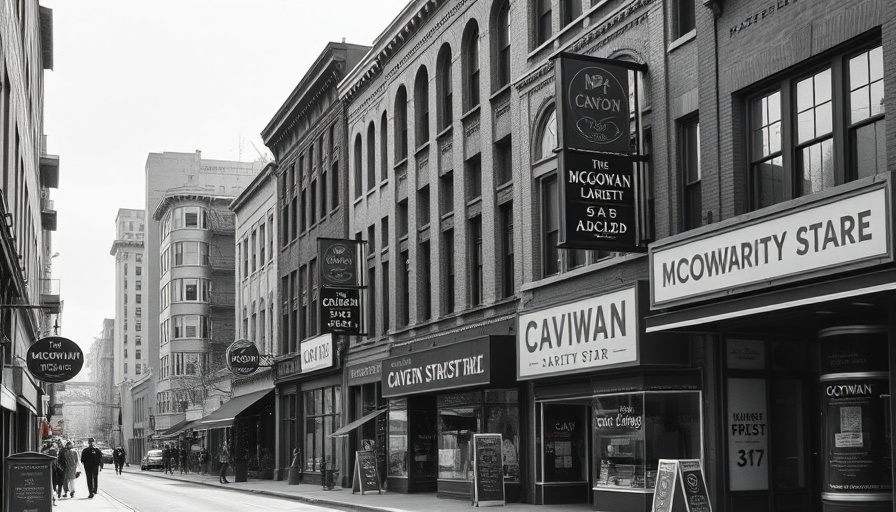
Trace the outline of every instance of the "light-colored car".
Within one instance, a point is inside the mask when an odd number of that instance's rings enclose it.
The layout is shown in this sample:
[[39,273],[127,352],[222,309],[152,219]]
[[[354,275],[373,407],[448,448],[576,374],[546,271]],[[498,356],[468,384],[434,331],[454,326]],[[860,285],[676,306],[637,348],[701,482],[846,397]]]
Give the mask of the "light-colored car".
[[163,452],[159,449],[152,449],[145,454],[141,462],[141,471],[152,469],[164,469]]
[[113,464],[113,448],[103,448],[101,450],[102,456],[102,460],[103,464]]

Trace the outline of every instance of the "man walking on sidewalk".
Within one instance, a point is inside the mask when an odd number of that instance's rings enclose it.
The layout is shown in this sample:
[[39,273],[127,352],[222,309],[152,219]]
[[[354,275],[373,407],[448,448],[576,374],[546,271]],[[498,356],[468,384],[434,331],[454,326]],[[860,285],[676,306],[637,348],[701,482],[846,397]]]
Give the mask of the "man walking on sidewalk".
[[221,464],[221,468],[219,476],[219,483],[226,484],[230,483],[226,478],[227,469],[230,462],[230,456],[227,444],[226,442],[223,442],[221,448],[219,459]]
[[122,467],[124,466],[126,457],[126,453],[122,446],[118,446],[113,452],[113,460],[116,472],[116,474],[121,475],[122,471]]
[[83,450],[81,454],[81,462],[84,468],[89,494],[88,498],[92,499],[98,491],[98,472],[103,468],[102,452],[94,446],[95,438],[88,438],[88,447]]

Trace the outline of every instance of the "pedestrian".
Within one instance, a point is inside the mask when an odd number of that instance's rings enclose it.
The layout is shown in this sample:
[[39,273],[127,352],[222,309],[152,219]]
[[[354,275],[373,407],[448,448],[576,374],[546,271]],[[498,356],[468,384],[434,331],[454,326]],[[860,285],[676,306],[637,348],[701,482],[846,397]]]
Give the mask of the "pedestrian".
[[58,457],[60,451],[55,443],[51,441],[44,445],[41,451],[43,453],[54,458],[54,460],[51,466],[51,482],[53,491],[52,494],[54,504],[55,506],[57,498],[61,498],[61,496],[63,485],[64,472],[58,462]]
[[183,444],[180,449],[179,453],[180,473],[183,474],[188,471],[188,454],[186,449]]
[[75,493],[75,479],[80,475],[79,458],[73,447],[73,443],[69,441],[58,455],[57,462],[61,467],[63,471],[63,483],[64,497],[74,497]]
[[125,462],[126,457],[126,453],[122,446],[118,446],[113,452],[113,460],[116,472],[116,474],[121,475],[123,466]]
[[226,479],[226,474],[228,466],[230,462],[230,457],[229,450],[227,446],[226,442],[222,442],[219,460],[221,464],[221,468],[219,476],[219,482],[223,484],[227,484],[231,483]]
[[171,449],[169,444],[165,444],[163,449],[162,456],[163,454],[164,474],[173,473],[171,466]]
[[81,462],[83,466],[87,482],[89,494],[88,498],[92,499],[98,491],[98,472],[102,470],[103,466],[102,453],[99,449],[94,446],[95,438],[88,438],[88,447],[81,451]]

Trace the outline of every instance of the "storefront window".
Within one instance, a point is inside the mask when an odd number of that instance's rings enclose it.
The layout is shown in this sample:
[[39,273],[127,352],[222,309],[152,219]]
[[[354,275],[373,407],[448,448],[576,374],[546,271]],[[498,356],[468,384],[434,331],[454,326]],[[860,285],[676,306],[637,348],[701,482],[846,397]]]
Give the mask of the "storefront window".
[[520,483],[519,451],[521,443],[519,431],[519,421],[518,392],[514,390],[487,390],[485,394],[486,398],[486,433],[500,433],[502,437],[503,466],[505,482],[510,483]]
[[304,392],[305,410],[305,471],[312,472],[320,472],[325,464],[329,470],[341,459],[341,444],[328,435],[334,431],[334,426],[339,424],[339,412],[341,408],[341,390],[340,386],[335,386]]
[[652,489],[656,484],[657,463],[659,459],[701,459],[701,421],[699,391],[684,392],[645,392],[598,396],[594,397],[594,411],[592,423],[592,431],[594,466],[594,486],[602,488]]
[[439,424],[439,454],[438,477],[442,479],[453,479],[472,480],[472,444],[473,434],[481,432],[480,428],[481,420],[481,406],[477,406],[461,407],[440,407],[438,412]]
[[587,482],[587,462],[588,406],[568,403],[561,404],[542,404],[542,439],[543,449],[541,450],[539,464],[541,471],[541,482]]
[[388,476],[393,477],[408,477],[408,420],[407,401],[403,399],[393,399],[390,403],[388,415],[389,417],[389,429],[388,433],[389,441],[389,453]]

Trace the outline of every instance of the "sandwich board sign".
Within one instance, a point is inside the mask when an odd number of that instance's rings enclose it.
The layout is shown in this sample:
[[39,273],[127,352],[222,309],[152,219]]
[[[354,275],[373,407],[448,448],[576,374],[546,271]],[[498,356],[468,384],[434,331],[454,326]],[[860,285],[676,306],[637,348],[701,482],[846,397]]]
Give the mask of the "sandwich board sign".
[[477,506],[504,506],[506,501],[504,484],[502,438],[501,434],[474,434],[474,448],[473,459],[474,463],[473,504]]
[[701,462],[697,459],[659,459],[653,503],[650,512],[672,512],[676,511],[699,512],[712,512]]
[[379,478],[376,455],[373,450],[362,450],[356,451],[355,468],[353,476],[352,493],[359,492],[363,495],[366,492],[371,492],[376,491],[380,494],[382,493]]

